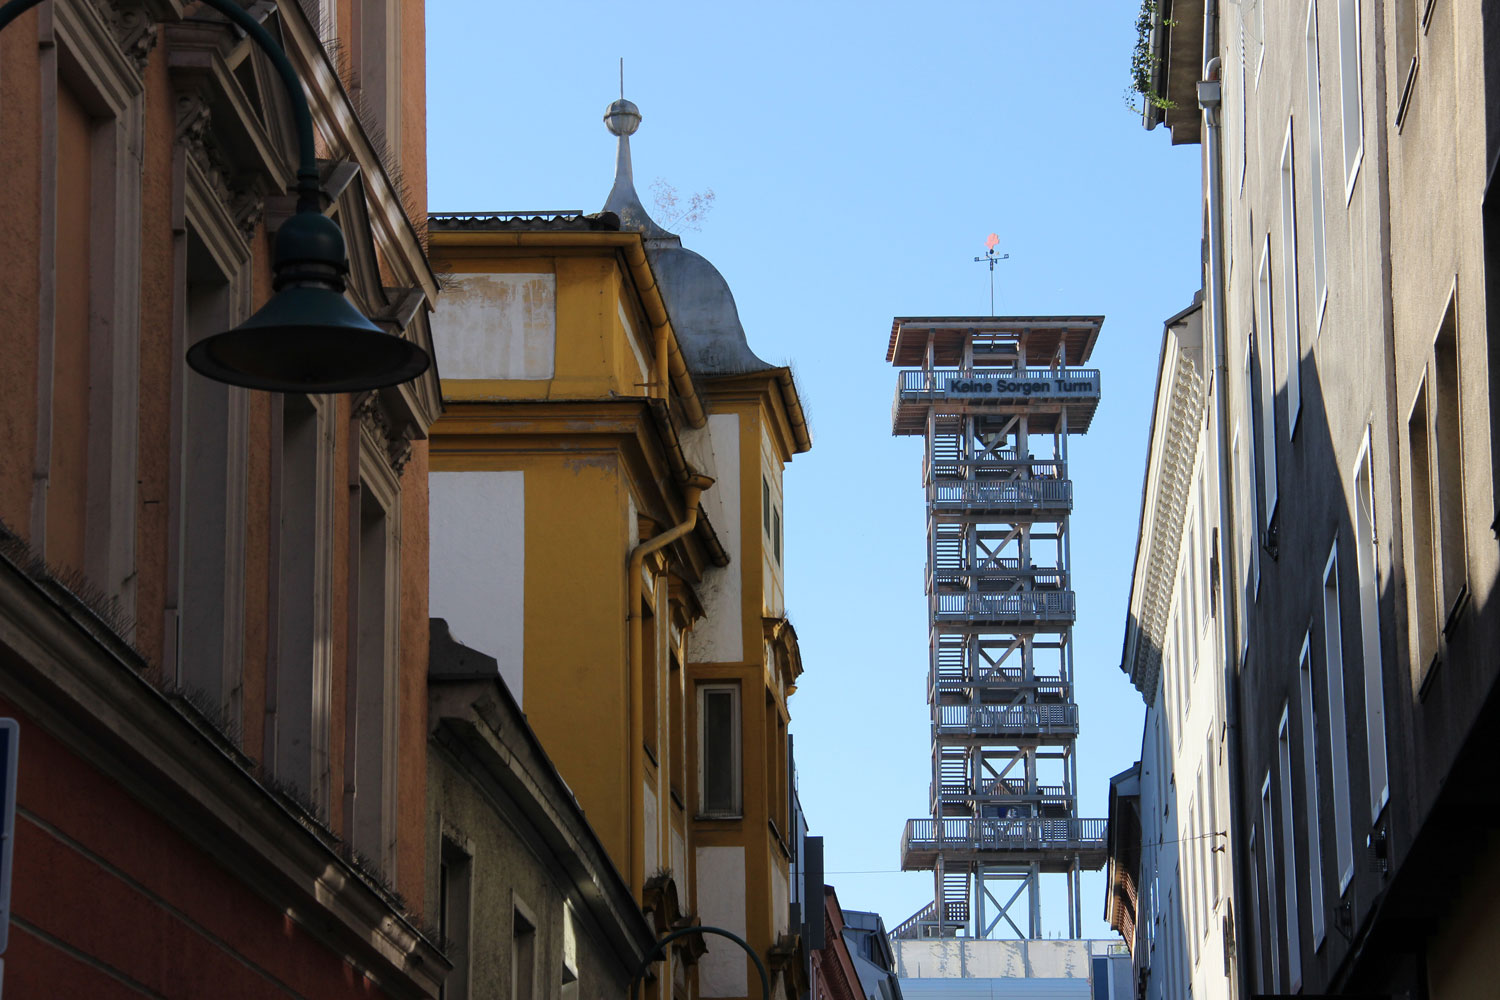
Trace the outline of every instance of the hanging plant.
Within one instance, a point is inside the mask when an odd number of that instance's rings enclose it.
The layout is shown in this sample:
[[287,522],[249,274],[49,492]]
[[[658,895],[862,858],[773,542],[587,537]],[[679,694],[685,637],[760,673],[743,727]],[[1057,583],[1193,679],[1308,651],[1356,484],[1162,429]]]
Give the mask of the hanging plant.
[[[1143,0],[1136,22],[1136,39],[1132,54],[1130,70],[1130,83],[1125,92],[1126,105],[1136,114],[1143,114],[1145,107],[1152,107],[1163,111],[1175,108],[1176,104],[1164,95],[1157,93],[1153,85],[1153,79],[1161,62],[1151,41],[1159,11],[1159,0]],[[1170,19],[1164,19],[1160,23],[1166,28],[1176,27],[1177,21]]]

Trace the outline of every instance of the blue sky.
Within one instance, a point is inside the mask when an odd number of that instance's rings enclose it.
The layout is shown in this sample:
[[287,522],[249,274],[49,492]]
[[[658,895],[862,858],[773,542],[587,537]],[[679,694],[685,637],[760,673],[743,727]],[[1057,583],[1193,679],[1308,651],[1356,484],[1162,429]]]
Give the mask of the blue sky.
[[[990,287],[984,265],[973,262],[991,231],[1000,235],[997,302],[1000,313],[1106,315],[1092,365],[1101,369],[1104,400],[1090,434],[1073,440],[1073,565],[1080,615],[1075,637],[1082,734],[1078,742],[1081,816],[1105,815],[1108,778],[1138,758],[1143,703],[1118,670],[1162,320],[1186,306],[1199,283],[1199,148],[1172,148],[1164,128],[1148,134],[1123,102],[1138,5],[1133,2],[754,3],[509,3],[428,0],[429,207],[432,211],[599,210],[611,187],[615,147],[600,118],[618,92],[618,58],[625,57],[626,94],[644,114],[632,144],[637,183],[649,208],[651,181],[663,177],[684,195],[711,188],[717,197],[699,232],[683,232],[684,243],[716,264],[732,286],[752,346],[765,359],[793,364],[815,442],[789,469],[786,482],[787,609],[799,632],[806,671],[792,703],[802,798],[814,833],[825,835],[829,876],[846,908],[879,910],[890,927],[932,899],[931,875],[897,871],[902,822],[926,814],[929,764],[920,441],[889,435],[895,372],[883,359],[893,315],[985,315]],[[1082,904],[1086,936],[1105,936],[1103,875],[1086,876]],[[1044,898],[1046,932],[1065,933],[1066,913]]]

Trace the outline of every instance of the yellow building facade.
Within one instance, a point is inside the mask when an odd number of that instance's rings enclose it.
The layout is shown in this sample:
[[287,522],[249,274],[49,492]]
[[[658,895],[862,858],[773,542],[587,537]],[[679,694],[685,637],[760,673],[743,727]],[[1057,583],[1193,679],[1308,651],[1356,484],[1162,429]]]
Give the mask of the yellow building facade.
[[[802,666],[783,604],[782,473],[788,461],[811,446],[791,372],[758,359],[749,348],[727,285],[712,265],[649,220],[633,190],[627,141],[640,115],[622,100],[605,117],[621,146],[616,184],[605,211],[593,216],[433,216],[429,227],[435,268],[452,276],[434,325],[446,414],[431,428],[431,613],[447,620],[457,639],[496,658],[507,684],[611,857],[662,933],[695,920],[743,935],[767,963],[790,970],[788,699]],[[659,997],[760,996],[752,964],[733,944],[685,939],[650,987]]]

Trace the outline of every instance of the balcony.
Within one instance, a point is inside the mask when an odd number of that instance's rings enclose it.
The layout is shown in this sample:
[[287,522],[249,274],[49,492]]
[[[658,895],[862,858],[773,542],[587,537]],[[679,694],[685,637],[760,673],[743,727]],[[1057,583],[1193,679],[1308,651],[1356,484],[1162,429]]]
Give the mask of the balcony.
[[1107,820],[1100,819],[1027,817],[995,819],[945,819],[938,821],[928,818],[908,820],[901,840],[901,865],[903,870],[932,870],[941,855],[946,862],[968,862],[994,864],[1039,863],[1046,872],[1068,872],[1076,858],[1085,870],[1099,870],[1106,861]]
[[1035,433],[1055,432],[1064,414],[1069,433],[1086,433],[1100,400],[1100,372],[1096,369],[1027,368],[1019,370],[900,370],[892,413],[893,434],[900,435],[925,434],[927,411],[935,406],[942,413],[1028,413],[1030,430]]
[[930,491],[930,507],[938,515],[987,514],[1009,515],[1022,514],[1065,514],[1073,510],[1072,480],[1044,478],[996,479],[936,480]]
[[1016,557],[1002,556],[990,556],[971,561],[961,543],[942,539],[937,544],[935,565],[929,561],[927,568],[929,579],[940,587],[956,585],[966,591],[971,580],[992,579],[1029,580],[1036,591],[1054,593],[1063,589],[1063,571],[1056,567],[1025,565]]
[[1024,779],[992,779],[980,781],[976,788],[965,782],[945,781],[938,786],[938,797],[933,806],[941,805],[945,811],[955,808],[973,809],[983,805],[1033,805],[1045,812],[1068,809],[1073,802],[1063,785],[1037,785],[1029,791]]
[[1040,743],[1063,743],[1078,735],[1078,707],[1072,704],[981,705],[936,705],[933,727],[935,740],[989,743],[1001,739]]
[[1056,674],[1025,677],[1021,668],[984,666],[976,674],[966,669],[962,663],[940,663],[935,679],[929,678],[936,694],[957,694],[972,689],[982,689],[987,691],[1016,693],[1026,691],[1034,692],[1038,700],[1071,701],[1070,687]]
[[935,624],[968,626],[1029,627],[1057,630],[1070,626],[1076,619],[1076,597],[1071,590],[1055,591],[966,592],[935,594],[933,600],[933,620]]

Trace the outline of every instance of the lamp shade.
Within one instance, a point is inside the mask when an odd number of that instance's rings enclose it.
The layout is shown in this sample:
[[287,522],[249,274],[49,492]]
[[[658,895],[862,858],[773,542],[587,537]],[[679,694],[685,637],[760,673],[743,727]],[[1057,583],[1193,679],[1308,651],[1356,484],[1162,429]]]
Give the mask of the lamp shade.
[[365,317],[341,294],[331,288],[301,285],[283,289],[240,326],[197,342],[187,353],[188,365],[206,377],[229,384],[270,391],[316,394],[368,390],[405,382],[424,373],[431,361],[421,346],[384,331]]
[[186,361],[197,372],[216,381],[260,390],[315,394],[372,390],[412,380],[427,370],[431,359],[420,346],[381,329],[358,311],[343,294],[348,266],[342,234],[334,221],[315,211],[302,211],[289,218],[278,233],[275,250],[275,295],[259,310],[238,327],[205,338],[188,349]]

